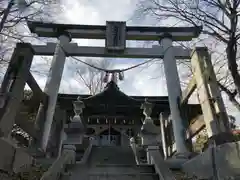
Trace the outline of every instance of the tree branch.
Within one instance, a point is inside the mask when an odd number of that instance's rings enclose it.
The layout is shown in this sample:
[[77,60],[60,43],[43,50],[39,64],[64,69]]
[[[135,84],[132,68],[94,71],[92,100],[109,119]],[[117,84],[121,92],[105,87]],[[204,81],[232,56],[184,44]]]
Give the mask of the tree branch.
[[229,100],[240,112],[240,104],[236,99],[237,91],[236,90],[233,92],[232,92],[219,82],[218,81],[218,86],[219,86],[221,90],[227,94],[229,98]]

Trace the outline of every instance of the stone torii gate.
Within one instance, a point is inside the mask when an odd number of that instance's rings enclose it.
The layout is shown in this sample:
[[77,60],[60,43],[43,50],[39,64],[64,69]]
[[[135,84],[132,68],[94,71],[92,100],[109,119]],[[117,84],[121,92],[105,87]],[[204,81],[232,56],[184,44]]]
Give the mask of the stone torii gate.
[[[50,44],[46,46],[35,46],[34,48],[35,54],[42,55],[54,55],[50,73],[44,92],[49,95],[48,109],[47,109],[42,140],[42,148],[46,149],[51,126],[58,93],[66,56],[76,56],[113,57],[138,58],[163,58],[167,83],[171,113],[173,120],[174,135],[176,142],[176,146],[177,152],[182,153],[187,151],[185,145],[183,133],[184,129],[178,106],[178,100],[181,96],[181,91],[175,58],[190,58],[190,52],[180,47],[172,47],[172,41],[187,41],[198,36],[201,30],[201,27],[194,28],[190,27],[190,28],[142,27],[127,27],[124,22],[107,22],[107,26],[64,25],[29,22],[28,25],[32,33],[36,33],[38,36],[47,37],[57,37],[59,40],[57,44]],[[76,44],[69,43],[72,38],[106,39],[106,47],[80,47]],[[126,48],[126,40],[156,40],[162,45],[151,48]],[[44,110],[43,106],[41,106],[39,112],[40,113]]]
[[[126,26],[126,22],[107,22],[106,26],[78,25],[55,24],[38,22],[28,22],[28,25],[32,33],[36,33],[40,37],[53,37],[58,38],[58,43],[47,43],[47,45],[30,45],[26,46],[19,44],[16,49],[16,54],[20,54],[21,57],[29,59],[27,66],[28,71],[30,66],[33,55],[44,55],[53,56],[53,59],[44,92],[48,97],[48,101],[42,101],[38,113],[36,123],[38,131],[39,129],[40,146],[45,152],[48,142],[52,123],[55,110],[58,93],[66,57],[73,56],[98,57],[111,57],[134,58],[163,58],[165,72],[167,83],[168,94],[171,113],[171,117],[173,122],[173,129],[177,153],[183,153],[188,152],[185,143],[185,129],[179,106],[182,95],[176,62],[176,59],[191,59],[191,50],[180,47],[173,46],[173,41],[188,41],[198,37],[201,31],[202,27],[142,27]],[[72,38],[99,39],[105,39],[105,47],[98,47],[80,46],[76,43],[70,43]],[[132,48],[126,47],[126,40],[137,40],[158,41],[160,45],[153,46],[150,48]],[[7,117],[7,115],[3,113],[2,118],[0,122],[0,126],[3,136],[7,137],[14,122],[14,120],[9,121],[9,112]],[[35,82],[32,76],[27,79]],[[29,75],[23,73],[26,77]],[[13,120],[13,115],[11,117]]]

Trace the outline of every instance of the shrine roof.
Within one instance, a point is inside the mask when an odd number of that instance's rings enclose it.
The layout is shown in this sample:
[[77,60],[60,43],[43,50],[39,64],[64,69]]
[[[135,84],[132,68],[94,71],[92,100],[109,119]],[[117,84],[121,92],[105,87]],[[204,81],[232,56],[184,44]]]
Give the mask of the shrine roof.
[[[95,95],[91,96],[88,97],[83,99],[84,102],[92,102],[101,100],[106,102],[107,103],[124,103],[120,100],[127,101],[129,101],[129,103],[136,103],[136,100],[133,98],[129,96],[122,92],[114,81],[110,81],[106,86],[103,91]],[[121,101],[116,101],[119,100]]]
[[168,97],[166,96],[130,96],[121,91],[115,82],[111,81],[106,85],[106,86],[103,91],[95,95],[89,95],[69,94],[59,94],[58,98],[58,102],[61,104],[65,104],[69,102],[71,103],[77,99],[77,97],[80,97],[83,102],[88,106],[97,106],[100,104],[105,104],[119,106],[136,106],[140,107],[143,102],[147,98],[149,102],[153,102],[155,104],[160,104],[165,105],[169,108]]
[[[139,97],[141,96],[129,96],[120,90],[118,86],[114,81],[110,81],[106,86],[103,91],[95,95],[87,97],[88,98],[83,98],[83,101],[86,103],[93,103],[101,101],[111,105],[111,104],[122,105],[127,105],[125,104],[131,105],[135,105],[135,104],[139,105],[143,102],[143,98]],[[168,98],[166,97],[162,97],[161,100],[167,102],[168,102]],[[158,99],[154,98],[150,98],[152,99],[148,101],[155,101]],[[146,98],[148,97],[145,97],[144,99]],[[159,97],[158,100],[160,100]]]
[[129,96],[120,90],[116,83],[111,80],[106,86],[103,91],[95,95],[81,95],[71,94],[73,95],[65,94],[59,94],[58,99],[58,103],[62,109],[67,110],[71,115],[73,112],[73,104],[72,106],[73,101],[76,101],[79,96],[84,103],[85,107],[83,115],[88,116],[122,116],[130,118],[134,116],[142,116],[142,110],[140,109],[141,105],[147,97],[149,102],[153,103],[153,116],[157,118],[160,112],[169,112],[169,104],[167,96],[159,97],[133,96]]

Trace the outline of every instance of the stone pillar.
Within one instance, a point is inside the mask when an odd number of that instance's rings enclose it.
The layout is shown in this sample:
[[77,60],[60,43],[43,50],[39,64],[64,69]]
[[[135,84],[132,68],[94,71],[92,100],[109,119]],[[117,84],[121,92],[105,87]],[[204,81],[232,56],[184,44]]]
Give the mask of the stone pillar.
[[197,90],[199,102],[201,106],[206,127],[209,138],[215,141],[216,144],[220,144],[225,143],[233,140],[232,134],[230,131],[229,125],[228,118],[224,104],[214,71],[213,66],[211,61],[211,57],[206,47],[200,47],[195,49],[192,53],[191,63],[192,67],[197,86]]
[[18,43],[15,49],[13,54],[8,68],[1,86],[1,93],[2,99],[0,113],[0,137],[9,137],[10,134],[12,129],[15,122],[15,119],[21,105],[21,102],[23,97],[25,84],[28,77],[34,53],[31,45],[30,44],[22,43]]
[[[41,141],[41,145],[40,145],[42,150],[45,151],[48,143],[49,137],[50,132],[56,105],[59,89],[64,67],[66,56],[64,51],[62,47],[70,42],[70,36],[65,34],[63,34],[59,36],[59,38],[58,43],[57,43],[51,66],[44,91],[49,97],[48,101],[47,110],[46,107],[42,104],[40,105],[36,121],[39,123],[40,127],[40,131],[44,131],[40,134]],[[46,109],[46,113],[45,115],[45,111]],[[42,123],[43,127],[41,127]]]
[[173,126],[174,136],[176,144],[176,147],[177,153],[183,153],[187,152],[187,149],[185,144],[184,129],[183,121],[180,115],[179,105],[179,101],[181,96],[181,90],[176,61],[173,50],[172,46],[172,42],[171,35],[167,35],[161,40],[161,44],[163,47],[164,51],[165,51],[163,60],[166,79],[167,85],[169,102],[171,114],[173,122]]

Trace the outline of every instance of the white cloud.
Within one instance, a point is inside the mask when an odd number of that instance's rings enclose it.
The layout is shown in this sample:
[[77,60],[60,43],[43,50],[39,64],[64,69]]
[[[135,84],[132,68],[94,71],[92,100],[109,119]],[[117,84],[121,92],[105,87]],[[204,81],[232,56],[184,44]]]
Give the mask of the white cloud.
[[[160,63],[153,63],[149,63],[142,66],[129,70],[125,72],[124,73],[125,78],[123,82],[120,81],[119,84],[120,87],[125,93],[133,95],[158,96],[156,95],[166,95],[166,90],[163,85],[161,76],[162,74],[162,67],[158,64]],[[115,64],[114,67],[116,69],[124,69],[135,66],[136,65],[144,61],[143,60],[135,59],[134,59],[132,63],[127,62],[129,63]],[[124,59],[123,60],[125,63]]]

